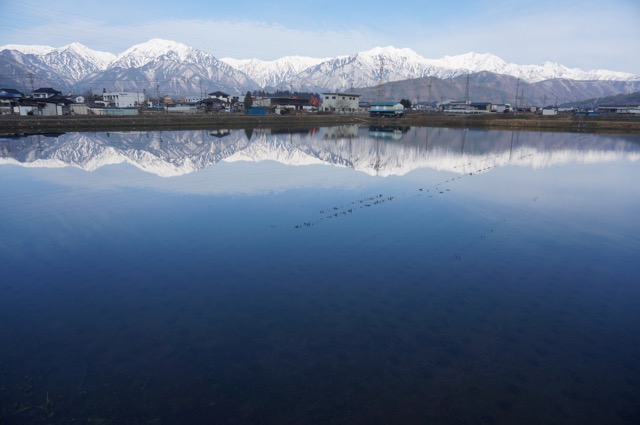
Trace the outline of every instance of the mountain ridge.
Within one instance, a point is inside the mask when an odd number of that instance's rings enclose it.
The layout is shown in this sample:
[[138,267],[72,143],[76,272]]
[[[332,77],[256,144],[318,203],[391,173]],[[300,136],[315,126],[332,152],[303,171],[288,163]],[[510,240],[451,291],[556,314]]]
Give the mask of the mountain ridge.
[[585,71],[550,62],[539,65],[523,65],[511,64],[490,53],[471,53],[434,59],[425,58],[409,48],[377,47],[362,52],[330,58],[315,58],[303,56],[288,56],[272,61],[253,59],[216,58],[211,54],[174,41],[156,38],[134,45],[117,55],[93,50],[79,43],[74,43],[58,48],[41,45],[13,45],[0,46],[0,72],[6,76],[2,86],[28,86],[28,78],[39,78],[38,86],[58,86],[64,91],[84,92],[96,89],[131,91],[153,90],[169,95],[192,95],[215,90],[228,91],[236,95],[255,90],[328,91],[343,91],[375,87],[381,84],[424,78],[453,79],[473,73],[491,72],[532,84],[555,79],[608,82],[613,81],[640,83],[640,76],[623,72],[603,70]]

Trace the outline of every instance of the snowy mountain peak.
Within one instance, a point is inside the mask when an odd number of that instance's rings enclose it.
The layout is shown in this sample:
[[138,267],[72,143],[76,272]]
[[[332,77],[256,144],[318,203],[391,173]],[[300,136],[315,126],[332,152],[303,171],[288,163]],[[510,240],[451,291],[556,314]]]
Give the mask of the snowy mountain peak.
[[470,52],[464,54],[452,56],[446,56],[440,59],[430,60],[429,62],[434,65],[445,69],[466,71],[470,72],[487,71],[499,73],[507,67],[507,63],[500,58],[489,53],[482,53]]
[[239,68],[257,65],[263,66],[282,67],[287,67],[300,71],[330,59],[331,58],[315,58],[303,56],[286,56],[281,58],[273,60],[247,59],[236,59],[227,57],[219,59],[233,66]]
[[68,52],[82,57],[88,60],[95,65],[97,69],[101,70],[105,69],[116,59],[116,55],[109,52],[97,51],[89,48],[81,43],[74,42],[72,43],[57,49],[53,49],[52,52]]
[[221,60],[234,68],[243,72],[255,81],[261,87],[275,87],[283,81],[289,80],[305,70],[328,60],[330,58],[316,58],[300,56],[287,56],[275,60],[267,61],[256,59],[244,59],[240,60],[231,58],[222,58]]
[[152,61],[160,57],[169,53],[175,54],[179,60],[187,60],[196,50],[184,44],[169,40],[155,38],[143,43],[134,45],[117,56],[112,66],[126,68],[137,68],[143,66]]
[[409,48],[398,48],[391,46],[382,47],[378,46],[366,51],[359,53],[360,55],[367,56],[381,56],[412,57],[420,57],[416,52]]
[[[529,83],[555,79],[583,81],[611,81],[640,83],[640,76],[628,73],[603,70],[584,71],[548,61],[540,65],[522,65],[506,62],[493,54],[472,52],[438,59],[427,59],[409,48],[375,47],[369,50],[332,58],[315,58],[303,56],[286,56],[276,60],[238,59],[226,58],[220,61],[211,54],[175,41],[155,38],[146,42],[134,45],[116,56],[111,53],[95,51],[79,43],[74,43],[58,48],[40,45],[31,46],[11,44],[1,47],[0,66],[6,66],[11,75],[38,73],[45,77],[48,85],[55,85],[64,90],[71,90],[75,87],[113,87],[116,81],[121,90],[140,90],[148,87],[150,81],[172,81],[161,90],[180,96],[215,90],[238,93],[259,89],[285,89],[317,92],[327,90],[349,90],[376,86],[382,82],[386,83],[428,77],[446,79],[483,71],[518,78]],[[9,79],[15,87],[23,86],[25,82]]]
[[55,48],[50,46],[42,45],[29,45],[11,44],[7,44],[9,45],[0,46],[0,51],[5,50],[14,50],[25,54],[44,55],[54,50]]

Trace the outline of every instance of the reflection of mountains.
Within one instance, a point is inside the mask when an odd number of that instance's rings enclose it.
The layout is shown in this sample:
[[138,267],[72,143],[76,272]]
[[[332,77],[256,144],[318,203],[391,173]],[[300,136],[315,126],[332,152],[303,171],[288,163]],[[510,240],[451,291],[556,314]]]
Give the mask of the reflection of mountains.
[[504,164],[512,161],[516,163],[536,168],[571,162],[593,163],[624,159],[635,161],[640,159],[640,139],[636,136],[620,136],[564,133],[544,133],[435,128],[385,128],[383,133],[378,129],[343,126],[308,130],[274,131],[265,129],[220,131],[172,131],[52,134],[0,139],[0,164],[16,164],[32,167],[54,167],[75,166],[90,172],[108,164],[130,163],[142,170],[164,177],[188,174],[223,161],[260,161],[271,160],[290,165],[327,164],[348,167],[373,175],[401,175],[418,168],[430,168],[460,173],[484,167]]

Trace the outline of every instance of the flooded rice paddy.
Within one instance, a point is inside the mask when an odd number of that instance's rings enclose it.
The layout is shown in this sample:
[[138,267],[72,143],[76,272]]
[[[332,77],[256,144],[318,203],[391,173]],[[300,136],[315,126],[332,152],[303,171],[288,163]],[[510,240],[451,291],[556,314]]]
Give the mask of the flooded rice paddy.
[[50,134],[0,138],[0,424],[6,424],[470,424],[637,424],[640,420],[640,221],[640,136],[628,136],[428,128],[343,126],[292,130],[236,130]]

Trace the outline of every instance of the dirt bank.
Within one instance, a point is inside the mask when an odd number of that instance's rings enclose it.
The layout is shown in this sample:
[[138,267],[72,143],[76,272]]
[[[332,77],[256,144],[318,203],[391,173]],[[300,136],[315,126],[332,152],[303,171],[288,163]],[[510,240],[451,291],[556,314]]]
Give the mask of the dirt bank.
[[29,116],[0,116],[0,134],[22,134],[52,132],[87,131],[177,130],[227,128],[258,128],[263,127],[296,128],[349,124],[448,127],[499,129],[535,131],[603,132],[625,134],[640,134],[640,117],[617,115],[594,117],[582,117],[570,115],[562,115],[546,117],[532,114],[506,114],[454,115],[435,113],[411,113],[402,118],[373,119],[365,115],[351,115],[313,114],[300,116],[288,115],[253,116],[244,114],[144,115],[124,117],[84,116],[45,117]]
[[562,114],[554,116],[544,116],[524,113],[522,114],[492,114],[470,115],[424,114],[409,114],[405,119],[409,125],[459,127],[514,130],[535,131],[599,132],[626,134],[640,134],[640,117],[620,115],[613,115],[592,117],[586,116],[575,116],[571,114]]

